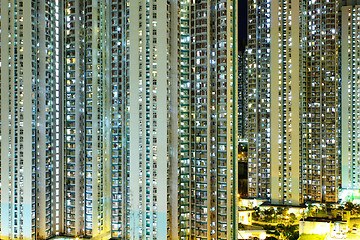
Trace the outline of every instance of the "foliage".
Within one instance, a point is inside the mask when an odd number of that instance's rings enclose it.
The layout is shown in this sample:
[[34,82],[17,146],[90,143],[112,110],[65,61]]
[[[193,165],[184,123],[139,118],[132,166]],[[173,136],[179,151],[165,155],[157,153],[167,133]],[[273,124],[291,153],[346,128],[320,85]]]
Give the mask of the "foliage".
[[296,215],[294,213],[290,213],[289,215],[290,219],[290,223],[294,223],[296,219]]
[[307,217],[313,217],[317,216],[317,215],[319,211],[319,210],[318,206],[311,203],[310,203],[307,208]]
[[259,220],[260,216],[260,212],[261,212],[259,208],[260,207],[255,207],[253,208],[254,212],[252,213],[252,217],[255,221]]
[[273,220],[275,215],[275,212],[273,208],[268,208],[270,209],[265,209],[263,213],[264,217],[264,220],[269,222]]
[[265,209],[263,213],[263,214],[265,218],[266,221],[266,219],[270,220],[274,217],[275,213],[275,210],[272,208],[268,208],[270,209]]
[[280,207],[276,208],[270,207],[263,210],[261,210],[257,207],[253,209],[255,211],[252,213],[252,217],[254,221],[258,221],[264,223],[262,224],[270,223],[275,224],[282,223],[291,224],[295,223],[298,218],[296,214],[294,213],[289,213],[288,209],[284,207]]
[[264,239],[266,240],[279,240],[277,238],[272,236],[269,236]]
[[245,229],[245,225],[241,223],[238,224],[238,229]]
[[360,214],[360,205],[358,204],[354,204],[351,202],[346,202],[344,208],[346,210],[351,211],[349,212],[353,215],[357,215]]
[[261,227],[265,230],[269,231],[270,230],[275,230],[275,226],[271,225],[261,225]]
[[276,215],[281,215],[285,216],[286,214],[286,209],[281,207],[279,207],[278,209],[277,207]]
[[354,204],[351,202],[346,202],[345,205],[345,210],[352,210],[354,208]]
[[299,231],[295,231],[291,237],[288,239],[293,240],[298,240],[299,236]]
[[278,224],[275,228],[275,235],[279,235],[280,239],[285,240],[293,240],[297,239],[299,235],[298,226],[299,225],[282,224]]

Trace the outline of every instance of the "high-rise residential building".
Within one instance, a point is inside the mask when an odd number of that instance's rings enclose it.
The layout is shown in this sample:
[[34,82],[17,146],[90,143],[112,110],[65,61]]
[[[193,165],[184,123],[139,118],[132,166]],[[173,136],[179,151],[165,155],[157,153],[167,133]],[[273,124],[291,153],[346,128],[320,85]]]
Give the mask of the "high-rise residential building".
[[360,50],[359,45],[360,29],[360,24],[358,20],[360,16],[360,2],[357,2],[358,5],[354,5],[350,4],[342,7],[341,16],[341,84],[341,149],[342,175],[342,188],[351,190],[360,188],[360,154],[360,147],[359,143],[360,137],[360,126],[358,120],[360,116],[360,90],[358,81],[360,76],[359,67],[358,68],[359,62]]
[[247,52],[248,66],[248,144],[249,190],[249,197],[262,198],[270,198],[270,26],[271,22],[270,11],[270,0],[248,0],[248,48]]
[[110,19],[110,34],[111,38],[109,51],[111,51],[111,69],[110,73],[111,93],[112,102],[111,107],[111,162],[112,166],[111,175],[112,180],[111,185],[111,237],[115,239],[120,238],[125,239],[129,238],[130,232],[129,220],[130,212],[129,200],[130,195],[129,186],[130,158],[128,145],[130,145],[129,132],[129,100],[129,80],[128,73],[130,65],[129,48],[126,38],[129,34],[129,14],[127,14],[129,1],[112,1],[110,6],[111,10]]
[[64,0],[64,7],[63,29],[64,67],[64,90],[63,94],[64,102],[64,184],[64,208],[65,234],[71,236],[88,236],[93,237],[107,233],[110,229],[110,186],[111,176],[110,172],[111,164],[109,131],[109,110],[110,106],[109,91],[110,87],[108,73],[108,49],[106,45],[108,36],[107,29],[107,6],[102,0],[93,0],[84,2],[73,0]]
[[208,1],[131,0],[51,0],[47,1],[1,0],[1,96],[0,136],[1,152],[1,239],[46,239],[57,235],[101,239],[189,239],[234,239],[237,235],[237,207],[232,205],[237,201],[237,109],[237,29],[235,24],[237,16],[237,1],[230,0]]
[[[300,148],[301,113],[303,108],[300,101],[301,78],[300,71],[301,68],[300,63],[301,56],[300,51],[300,32],[299,19],[300,5],[299,1],[287,2],[275,1],[271,3],[271,14],[279,16],[271,19],[271,25],[276,27],[271,28],[271,46],[270,51],[271,55],[270,62],[271,69],[270,73],[271,83],[270,93],[271,93],[270,109],[271,149],[270,154],[271,158],[270,163],[271,167],[269,168],[271,177],[270,184],[271,202],[279,204],[299,204],[299,186],[300,182],[299,175],[300,170],[299,167],[301,161]],[[305,106],[308,103],[304,102]]]
[[246,140],[239,140],[238,145],[238,193],[240,198],[248,197],[248,144]]
[[263,1],[249,1],[249,48],[248,52],[249,68],[249,195],[255,197],[265,197],[277,204],[300,204],[308,201],[317,202],[337,202],[341,178],[341,165],[339,155],[339,92],[338,55],[338,18],[339,2],[335,0],[324,3],[313,1],[309,4],[303,4],[299,1],[286,2],[261,0]]
[[[112,102],[111,106],[112,172],[112,239],[163,239],[174,235],[174,227],[177,228],[177,213],[177,177],[177,143],[172,140],[177,138],[177,130],[178,126],[171,123],[173,118],[177,119],[177,105],[178,59],[177,4],[166,0],[146,1],[111,1],[111,20],[110,24],[111,34],[111,94]],[[171,97],[174,93],[176,102]],[[175,167],[175,173],[171,170]]]
[[248,132],[248,117],[247,119],[248,111],[248,88],[247,73],[248,69],[247,64],[247,52],[246,39],[242,39],[239,46],[238,65],[238,105],[237,103],[238,111],[238,191],[240,198],[247,197],[248,195]]
[[60,70],[59,31],[60,25],[59,0],[40,1],[10,0],[1,2],[1,103],[1,228],[0,239],[45,239],[60,232],[62,228],[63,209],[62,204],[62,175],[60,118]]
[[[339,8],[339,1],[334,0],[324,3],[316,2],[312,4],[304,5],[300,8],[302,12],[307,14],[302,15],[302,37],[301,45],[302,49],[301,80],[301,116],[302,122],[301,127],[301,131],[300,194],[300,202],[312,201],[321,202],[337,202],[338,198],[338,191],[341,185],[341,164],[339,156],[340,145],[339,102],[339,75],[338,70]],[[318,8],[323,8],[323,11],[319,11]]]
[[247,71],[247,56],[246,54],[247,50],[246,46],[240,45],[241,49],[239,49],[238,64],[238,105],[237,103],[238,111],[238,135],[239,139],[244,140],[248,138],[248,117],[247,119],[248,111],[248,94]]
[[237,101],[237,30],[234,23],[237,17],[237,1],[198,1],[190,3],[186,1],[180,1],[180,92],[179,100],[180,104],[180,129],[179,210],[179,239],[232,239],[237,238],[236,214],[237,208],[234,204],[237,197],[236,181],[237,175],[237,109],[235,105]]
[[192,97],[191,72],[191,51],[190,47],[191,41],[191,3],[185,0],[179,2],[180,10],[179,22],[180,28],[180,65],[179,88],[180,95],[179,100],[179,152],[179,191],[178,195],[179,203],[179,239],[188,239],[195,235],[194,226],[195,228],[195,220],[192,214],[195,200],[193,188],[195,187],[194,183],[194,164],[192,160],[193,156],[192,150],[193,146],[192,141],[192,127],[193,123],[192,118],[191,95]]

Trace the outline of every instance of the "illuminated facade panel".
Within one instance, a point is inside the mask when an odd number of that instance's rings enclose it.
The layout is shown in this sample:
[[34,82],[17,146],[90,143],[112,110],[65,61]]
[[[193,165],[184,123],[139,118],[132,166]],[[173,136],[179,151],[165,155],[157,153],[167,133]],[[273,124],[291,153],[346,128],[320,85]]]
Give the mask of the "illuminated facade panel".
[[339,36],[338,32],[339,2],[335,0],[324,3],[316,1],[305,4],[300,1],[249,1],[248,87],[249,95],[249,197],[266,198],[277,204],[300,204],[308,201],[321,202],[337,202],[341,178],[340,147],[339,101],[338,42]]
[[247,52],[248,66],[248,145],[249,189],[249,197],[270,199],[270,105],[270,24],[271,20],[270,15],[270,0],[248,0],[248,48]]
[[62,227],[60,191],[59,179],[62,169],[59,163],[61,154],[57,140],[60,136],[58,119],[60,105],[58,95],[60,71],[60,54],[57,50],[59,41],[56,35],[59,31],[58,0],[42,1],[11,1],[1,1],[1,42],[6,44],[1,44],[1,139],[7,139],[1,143],[1,239],[25,239],[46,238],[58,233]]
[[236,1],[228,0],[189,2],[191,1],[147,0],[132,1],[128,0],[48,0],[1,0],[1,65],[1,176],[1,239],[46,239],[56,236],[80,237],[102,239],[140,239],[178,239],[199,238],[234,239],[237,235],[237,208],[232,206],[237,200],[237,145],[237,107],[237,56]]
[[179,89],[180,93],[179,114],[180,118],[179,123],[179,136],[180,140],[179,142],[180,146],[179,153],[179,196],[178,196],[180,208],[179,209],[179,239],[187,239],[195,234],[193,229],[195,225],[192,216],[191,218],[192,208],[192,204],[195,200],[194,196],[191,193],[193,170],[191,162],[191,126],[193,122],[191,118],[191,101],[190,58],[191,53],[190,50],[190,8],[191,6],[189,1],[180,1],[180,76]]
[[360,16],[360,5],[353,6],[346,6],[342,7],[341,40],[341,74],[342,78],[341,93],[342,101],[341,122],[342,134],[341,139],[342,145],[341,149],[342,157],[342,189],[360,189],[360,147],[359,143],[360,137],[360,125],[359,121],[360,113],[360,87],[359,83],[360,77],[359,66],[360,47],[358,41],[360,34],[360,24],[358,20]]
[[130,165],[129,146],[130,142],[129,135],[129,78],[128,74],[129,70],[129,47],[126,40],[129,33],[129,15],[125,13],[129,10],[128,5],[130,1],[111,1],[111,12],[110,33],[111,39],[110,43],[111,55],[111,93],[110,91],[112,101],[111,106],[111,162],[112,166],[111,171],[111,238],[117,238],[128,239],[130,234],[129,223],[130,210],[129,201],[129,177]]
[[104,234],[110,231],[110,159],[108,147],[109,134],[108,130],[109,118],[107,114],[107,91],[108,84],[106,74],[107,61],[106,44],[107,31],[106,20],[106,4],[100,0],[84,1],[66,0],[64,4],[64,28],[63,32],[64,56],[64,96],[64,165],[65,169],[64,184],[64,208],[65,234],[69,236],[77,236],[82,235],[92,237]]
[[238,105],[237,103],[238,109],[238,135],[239,139],[243,140],[247,140],[248,134],[248,89],[247,70],[248,72],[247,63],[247,49],[246,47],[243,51],[239,51],[238,64]]
[[339,36],[338,32],[339,22],[339,1],[335,0],[324,2],[312,2],[312,4],[305,4],[301,6],[302,13],[301,18],[301,45],[302,49],[301,58],[301,104],[300,108],[301,112],[301,151],[300,194],[300,202],[338,202],[338,191],[341,185],[341,164],[339,155],[340,145],[339,100],[339,80],[338,61],[339,53],[338,44]]
[[236,217],[233,204],[236,200],[237,194],[236,184],[237,148],[237,109],[234,105],[237,101],[237,43],[235,39],[237,31],[233,21],[236,21],[236,1],[221,0],[223,1],[200,1],[190,3],[186,1],[180,1],[180,25],[181,29],[180,46],[180,107],[180,152],[179,221],[179,239],[195,238],[200,239],[232,239],[237,234]]
[[270,119],[271,125],[271,166],[268,170],[271,174],[271,203],[299,205],[299,175],[300,153],[299,139],[300,137],[300,86],[300,56],[299,47],[300,35],[298,20],[299,22],[299,2],[294,0],[291,4],[283,1],[274,1],[271,6],[271,10],[277,17],[272,18],[271,24],[276,27],[271,28],[271,59],[270,63],[271,67],[271,114]]
[[[112,173],[111,236],[116,239],[165,239],[177,229],[177,166],[177,145],[173,139],[177,140],[177,122],[171,124],[173,118],[177,119],[177,98],[178,64],[177,54],[178,46],[178,38],[177,31],[170,31],[172,26],[177,27],[177,5],[167,0],[145,1],[111,1],[111,47],[111,87],[112,103],[111,107]],[[174,150],[170,151],[171,146],[175,146]],[[171,93],[175,93],[175,101]],[[175,173],[171,170],[175,167]]]

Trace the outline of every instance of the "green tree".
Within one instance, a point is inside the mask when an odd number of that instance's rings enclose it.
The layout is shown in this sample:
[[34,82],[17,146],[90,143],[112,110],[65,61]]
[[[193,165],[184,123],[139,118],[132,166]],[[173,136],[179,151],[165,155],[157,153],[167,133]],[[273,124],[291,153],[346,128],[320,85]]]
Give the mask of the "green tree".
[[329,203],[326,203],[325,206],[327,211],[331,211],[333,209],[333,205]]
[[354,204],[351,202],[346,202],[345,205],[345,210],[350,210],[350,211],[354,208]]
[[287,214],[287,209],[285,208],[279,207],[278,209],[277,207],[276,213],[276,217],[280,220],[284,218]]
[[353,210],[352,214],[356,214],[356,215],[360,214],[360,205],[359,204],[355,204]]
[[297,225],[283,224],[278,224],[275,228],[275,230],[277,234],[281,240],[293,240],[298,239],[299,235],[298,227]]
[[265,209],[263,213],[264,213],[264,220],[267,221],[272,221],[274,219],[275,213],[274,209],[272,208],[268,208],[270,209]]
[[309,203],[307,207],[307,211],[306,216],[309,217],[315,217],[319,211],[319,209],[316,204],[315,206],[313,203]]
[[244,224],[240,223],[238,225],[238,229],[245,229],[245,228]]
[[289,220],[291,224],[295,222],[296,218],[296,215],[294,213],[290,213],[289,216]]
[[351,202],[346,202],[344,208],[345,206],[345,210],[350,211],[351,215],[356,215],[360,213],[360,206],[358,204],[354,204]]
[[255,221],[259,220],[261,212],[259,208],[260,207],[255,207],[253,208],[254,212],[252,213],[252,217]]
[[276,214],[279,215],[285,215],[286,211],[286,209],[281,207],[279,207],[278,209],[277,207]]
[[299,238],[299,231],[294,231],[294,232],[290,238],[288,239],[291,240],[298,240]]
[[278,233],[275,235],[279,235],[280,240],[281,239],[285,239],[284,240],[286,239],[284,235],[284,234],[286,230],[286,226],[283,224],[278,224],[275,228],[276,233]]

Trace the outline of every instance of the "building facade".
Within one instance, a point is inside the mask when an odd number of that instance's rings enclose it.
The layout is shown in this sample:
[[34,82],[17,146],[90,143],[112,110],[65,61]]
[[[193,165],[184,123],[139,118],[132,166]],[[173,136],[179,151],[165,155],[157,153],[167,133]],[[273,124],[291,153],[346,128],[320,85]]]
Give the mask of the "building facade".
[[299,177],[300,167],[300,129],[301,120],[300,85],[301,78],[300,71],[300,31],[301,27],[298,23],[300,18],[300,4],[298,0],[291,3],[276,1],[271,3],[271,14],[277,16],[271,19],[272,26],[271,31],[271,59],[270,63],[271,69],[271,86],[270,90],[271,96],[270,120],[271,124],[271,149],[270,153],[271,157],[271,165],[270,169],[271,177],[271,202],[278,204],[299,204],[299,187],[300,181]]
[[239,140],[238,145],[238,190],[239,198],[247,198],[248,196],[248,144],[246,140]]
[[58,33],[60,28],[59,1],[53,0],[44,2],[32,1],[14,1],[1,1],[1,55],[1,182],[1,239],[24,239],[47,238],[60,232],[62,228],[62,218],[63,214],[62,201],[61,170],[62,172],[60,141],[60,103],[59,99],[60,89],[60,58]]
[[359,80],[359,74],[358,59],[360,51],[359,50],[359,43],[358,39],[359,35],[359,29],[360,5],[350,5],[342,7],[341,16],[341,76],[342,80],[341,87],[341,101],[342,105],[341,114],[341,138],[342,146],[341,144],[342,180],[342,189],[359,189],[360,187],[359,159],[360,147],[358,143],[359,141],[359,124],[358,119],[360,115],[359,98],[360,91],[358,82]]
[[248,59],[248,144],[249,190],[249,197],[260,198],[270,198],[270,20],[270,0],[250,0],[248,3],[248,49],[247,53]]
[[111,6],[111,77],[111,85],[112,105],[111,110],[112,160],[112,238],[117,239],[165,239],[172,234],[169,224],[173,224],[177,227],[177,216],[170,219],[177,204],[170,204],[171,198],[178,199],[173,194],[177,193],[173,186],[167,187],[170,182],[177,184],[177,174],[170,171],[173,167],[177,168],[177,159],[177,151],[173,152],[172,146],[176,145],[171,139],[171,132],[177,137],[177,125],[171,124],[172,118],[177,116],[176,111],[170,114],[177,107],[170,94],[177,91],[170,89],[177,86],[177,57],[177,42],[170,44],[174,39],[178,39],[177,31],[170,31],[174,20],[177,24],[177,16],[173,16],[177,9],[177,4],[164,0],[156,1],[112,1]]
[[[324,3],[316,2],[312,4],[302,6],[302,12],[309,13],[301,16],[302,20],[302,41],[301,46],[303,50],[301,70],[302,72],[301,89],[302,87],[301,104],[302,123],[301,130],[301,147],[300,202],[337,202],[338,198],[338,191],[341,185],[341,164],[339,154],[340,147],[339,100],[339,65],[338,61],[339,53],[339,1],[335,0]],[[321,7],[325,11],[317,11]],[[325,19],[323,22],[319,19]]]
[[110,173],[111,161],[109,147],[109,130],[108,91],[109,83],[107,71],[108,58],[107,53],[107,8],[102,0],[83,1],[67,0],[64,3],[64,28],[63,32],[64,56],[64,159],[65,174],[64,179],[64,188],[65,234],[71,236],[88,236],[93,237],[107,233],[110,229]]
[[237,199],[237,106],[237,29],[235,24],[237,16],[237,1],[229,0],[208,1],[118,0],[51,0],[47,1],[1,0],[1,7],[1,114],[0,118],[1,170],[1,239],[47,239],[54,236],[87,237],[97,239],[234,239],[237,235],[237,208],[233,206]]
[[110,24],[111,38],[109,51],[111,51],[111,83],[111,97],[112,101],[111,106],[111,162],[112,166],[111,173],[112,182],[111,187],[111,238],[129,238],[130,227],[129,224],[129,198],[130,194],[129,187],[129,175],[130,163],[129,148],[127,147],[130,143],[129,134],[129,127],[127,123],[129,118],[129,112],[128,108],[129,104],[129,80],[128,76],[129,66],[129,48],[126,43],[126,36],[129,35],[129,22],[126,14],[128,1],[112,1],[111,4]]
[[308,201],[319,202],[337,202],[341,182],[340,143],[339,98],[339,83],[340,79],[338,68],[339,46],[339,2],[335,0],[324,3],[313,1],[309,4],[304,4],[300,1],[287,2],[262,0],[264,1],[249,1],[249,41],[248,58],[249,74],[248,78],[249,102],[249,196],[259,198],[267,198],[277,204],[300,204]]
[[236,181],[237,175],[237,108],[233,105],[237,103],[237,31],[234,23],[237,18],[237,1],[199,1],[191,3],[187,1],[180,1],[181,6],[180,25],[181,29],[180,46],[180,112],[180,129],[179,214],[179,229],[180,239],[196,238],[201,239],[232,239],[237,237],[236,214],[237,209],[234,205],[237,197]]
[[248,138],[248,116],[247,118],[248,112],[248,89],[247,70],[248,72],[247,63],[247,50],[246,46],[240,46],[243,47],[241,50],[239,48],[238,65],[238,105],[237,103],[238,111],[238,135],[239,139],[244,140]]

